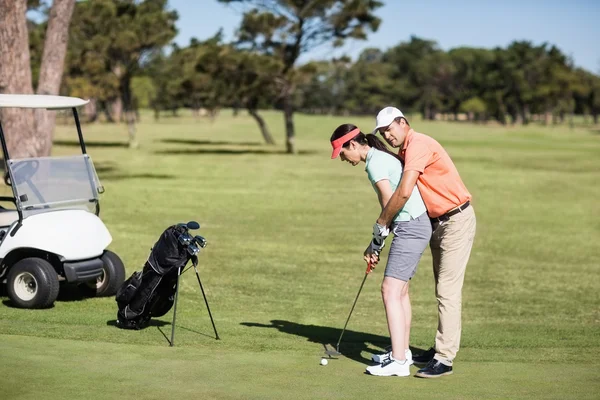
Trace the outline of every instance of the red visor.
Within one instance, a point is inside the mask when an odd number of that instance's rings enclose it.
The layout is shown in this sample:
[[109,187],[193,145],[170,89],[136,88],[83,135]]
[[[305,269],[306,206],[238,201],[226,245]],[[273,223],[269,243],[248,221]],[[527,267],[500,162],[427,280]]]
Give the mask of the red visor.
[[357,128],[356,128],[351,131],[343,136],[331,142],[332,147],[333,149],[331,158],[334,159],[338,157],[341,151],[343,145],[355,137],[361,131]]

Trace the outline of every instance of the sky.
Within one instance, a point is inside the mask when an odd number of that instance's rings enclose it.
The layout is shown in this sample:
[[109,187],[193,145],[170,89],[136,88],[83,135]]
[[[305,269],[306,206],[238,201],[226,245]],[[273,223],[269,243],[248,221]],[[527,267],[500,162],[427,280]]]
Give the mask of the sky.
[[[600,0],[572,0],[568,1],[546,0],[460,0],[456,1],[432,0],[380,0],[386,4],[374,13],[382,20],[378,32],[369,34],[367,41],[349,41],[342,48],[334,49],[329,45],[323,45],[305,54],[297,61],[301,64],[308,61],[329,59],[333,56],[347,55],[355,59],[364,48],[373,47],[385,50],[409,39],[413,35],[426,39],[435,40],[443,51],[462,46],[490,48],[505,47],[514,40],[528,40],[537,45],[546,42],[555,45],[574,61],[575,65],[600,75]],[[177,11],[179,15],[177,26],[179,32],[174,41],[181,46],[187,46],[192,37],[202,40],[212,36],[222,27],[225,41],[233,40],[242,16],[240,6],[223,5],[215,0],[169,0],[169,7]]]

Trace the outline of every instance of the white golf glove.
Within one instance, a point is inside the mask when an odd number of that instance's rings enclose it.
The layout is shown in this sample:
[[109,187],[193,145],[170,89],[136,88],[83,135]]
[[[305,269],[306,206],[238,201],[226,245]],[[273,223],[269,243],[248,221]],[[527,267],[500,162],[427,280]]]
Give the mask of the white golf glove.
[[379,223],[375,223],[373,227],[373,238],[369,247],[370,251],[378,257],[385,245],[385,239],[389,234],[390,232],[387,226],[381,225]]
[[376,223],[373,227],[373,240],[378,243],[381,243],[381,248],[383,248],[383,243],[386,238],[390,233],[390,231],[388,227],[383,225],[378,224],[380,223]]

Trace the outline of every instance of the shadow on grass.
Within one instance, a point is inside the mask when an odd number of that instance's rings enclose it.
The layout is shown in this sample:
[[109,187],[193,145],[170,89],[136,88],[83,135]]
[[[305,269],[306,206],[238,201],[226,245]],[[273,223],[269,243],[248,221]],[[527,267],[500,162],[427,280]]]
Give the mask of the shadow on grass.
[[[168,332],[168,336],[160,327],[171,326],[172,329],[172,323],[170,322],[160,320],[156,319],[151,319],[147,327],[142,329],[146,329],[149,327],[156,327],[157,329],[162,335],[169,345],[172,345],[170,337],[171,331]],[[177,330],[181,329],[198,334],[198,335],[205,336],[211,338],[215,338],[207,334],[190,329],[183,326],[179,326],[175,325],[175,334],[173,340],[174,342],[177,335]],[[106,324],[110,326],[118,327],[117,320],[109,320]]]
[[98,163],[95,165],[95,169],[101,181],[105,180],[110,181],[116,181],[130,179],[172,179],[176,177],[168,174],[155,174],[151,173],[131,174],[123,173],[116,167],[114,163],[109,162],[107,163]]
[[94,297],[94,293],[95,289],[90,289],[92,288],[71,284],[65,284],[60,286],[59,293],[56,301],[67,302],[83,301]]
[[[314,325],[306,325],[288,321],[280,320],[271,320],[271,325],[258,323],[246,322],[241,323],[241,325],[258,328],[269,328],[276,329],[280,332],[307,338],[311,342],[319,344],[323,346],[329,345],[334,350],[342,330],[343,329]],[[361,352],[372,353],[381,353],[390,343],[390,337],[354,331],[347,329],[343,335],[339,350],[342,355],[358,362],[370,365],[374,363],[368,358],[361,356]],[[421,353],[424,349],[410,348],[415,353]]]
[[154,174],[146,173],[144,174],[103,174],[99,176],[101,180],[112,181],[117,181],[131,179],[161,179],[163,180],[176,178],[172,175],[162,174]]
[[[2,304],[7,307],[17,309],[22,309],[22,307],[19,307],[12,303],[10,299],[6,299],[2,301]],[[32,311],[39,310],[41,311],[49,309],[54,308],[54,303],[50,306],[45,308],[31,309]]]
[[186,139],[163,139],[159,142],[166,143],[174,144],[197,145],[233,145],[256,146],[261,146],[265,145],[264,143],[254,142],[245,142],[223,141],[202,140]]
[[[263,149],[205,149],[201,148],[199,149],[176,149],[162,150],[155,152],[155,154],[162,155],[194,155],[207,154],[238,155],[249,154],[272,155],[283,155],[288,154],[284,151],[280,151]],[[297,155],[306,155],[317,154],[317,151],[302,150],[297,153]]]
[[[89,147],[99,147],[114,148],[118,147],[125,148],[129,148],[129,144],[126,142],[103,142],[85,141],[86,148]],[[70,147],[80,147],[80,143],[78,141],[64,140],[54,140],[53,143],[54,145]]]
[[[168,322],[155,319],[151,319],[149,324],[148,327],[154,327],[152,326],[160,327],[172,324]],[[117,320],[108,320],[105,324],[109,326],[113,326],[117,327]]]

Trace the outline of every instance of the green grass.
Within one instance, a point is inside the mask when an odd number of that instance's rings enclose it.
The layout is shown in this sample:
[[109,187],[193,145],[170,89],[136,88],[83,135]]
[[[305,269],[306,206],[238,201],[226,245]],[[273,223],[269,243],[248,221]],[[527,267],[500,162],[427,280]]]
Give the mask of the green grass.
[[[358,398],[389,396],[454,399],[507,398],[596,398],[600,392],[600,279],[600,185],[600,134],[589,130],[560,127],[503,127],[414,121],[415,128],[438,139],[448,149],[474,199],[478,230],[463,293],[463,337],[453,376],[434,381],[411,378],[377,378],[362,374],[370,353],[388,344],[385,316],[379,292],[383,267],[368,278],[341,345],[347,356],[319,367],[324,343],[336,343],[363,276],[362,252],[369,240],[371,227],[380,210],[362,167],[353,168],[330,159],[329,135],[340,123],[353,122],[369,131],[372,118],[296,116],[298,156],[283,155],[283,122],[280,113],[264,113],[278,146],[263,146],[256,124],[246,114],[234,118],[225,110],[214,123],[186,115],[154,122],[148,114],[138,126],[139,150],[127,149],[124,125],[92,125],[83,127],[89,150],[106,191],[101,200],[101,216],[114,237],[110,247],[124,259],[128,274],[141,268],[153,243],[168,224],[195,219],[210,243],[200,256],[200,273],[222,341],[214,340],[211,324],[193,272],[184,274],[174,349],[169,347],[164,335],[170,336],[170,313],[142,332],[115,329],[116,305],[113,299],[83,299],[67,289],[49,310],[24,310],[11,308],[5,296],[0,307],[0,386],[2,399],[67,398],[213,398],[217,399]],[[413,310],[412,346],[425,349],[432,344],[437,318],[430,254],[426,251],[411,287]],[[75,154],[78,150],[72,128],[59,126],[54,154]]]

